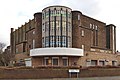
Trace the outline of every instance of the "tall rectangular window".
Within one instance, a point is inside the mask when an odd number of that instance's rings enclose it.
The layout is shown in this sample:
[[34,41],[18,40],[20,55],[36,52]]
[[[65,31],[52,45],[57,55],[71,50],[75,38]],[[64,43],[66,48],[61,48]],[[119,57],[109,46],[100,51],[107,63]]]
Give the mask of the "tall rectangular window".
[[80,15],[78,13],[78,20],[80,20]]
[[42,38],[42,47],[46,46],[45,45],[45,40],[43,36]]
[[35,40],[33,38],[33,50],[35,47]]
[[111,45],[110,41],[110,37],[111,39],[110,34],[110,27],[107,26],[106,29],[106,48],[109,49],[110,49],[110,43]]
[[90,24],[90,30],[92,28],[92,24]]
[[95,30],[93,30],[93,46],[95,46]]
[[93,31],[95,28],[94,23],[93,25]]
[[98,30],[96,30],[96,46],[98,46]]
[[59,65],[59,61],[58,63],[59,60],[58,57],[53,57],[52,60],[52,65],[58,66]]
[[83,38],[84,34],[84,30],[82,30],[82,34],[81,34]]
[[44,59],[44,63],[45,65],[49,65],[49,57],[45,57]]
[[62,58],[63,66],[68,66],[68,57],[64,57]]
[[113,25],[112,29],[113,35],[112,33],[113,37],[112,35],[113,45],[113,53],[115,53],[115,27]]
[[26,43],[23,43],[23,52],[27,51],[26,50]]
[[82,49],[84,49],[84,45],[82,45]]
[[98,26],[95,26],[95,30],[98,30]]

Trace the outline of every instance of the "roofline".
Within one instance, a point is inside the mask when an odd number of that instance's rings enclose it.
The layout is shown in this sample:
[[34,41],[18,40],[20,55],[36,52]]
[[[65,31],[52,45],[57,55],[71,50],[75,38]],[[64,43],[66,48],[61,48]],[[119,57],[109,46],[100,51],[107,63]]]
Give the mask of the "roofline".
[[101,23],[106,24],[106,23],[96,19],[89,16],[83,14],[83,16],[90,18]]
[[117,27],[113,24],[108,24],[110,25],[106,25],[106,27],[109,26],[114,26],[115,28]]
[[50,7],[62,7],[69,8],[71,11],[72,9],[66,6],[58,5],[52,5],[54,6],[49,6],[44,8],[42,11]]

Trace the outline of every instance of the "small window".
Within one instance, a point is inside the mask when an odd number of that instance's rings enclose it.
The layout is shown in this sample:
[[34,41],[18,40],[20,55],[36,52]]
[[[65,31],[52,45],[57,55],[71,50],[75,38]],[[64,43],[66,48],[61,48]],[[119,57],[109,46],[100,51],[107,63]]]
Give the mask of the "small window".
[[90,61],[86,61],[86,65],[89,66],[91,66],[91,59]]
[[49,65],[49,57],[45,57],[44,59],[44,63],[45,65]]
[[63,64],[63,66],[68,66],[68,57],[64,57],[62,58]]
[[95,26],[95,30],[98,30],[98,26]]
[[100,60],[99,62],[99,66],[104,66],[105,65],[105,61],[104,60]]
[[29,26],[29,29],[31,29],[31,26]]
[[95,29],[94,23],[93,25],[93,29]]
[[44,36],[42,39],[42,43],[44,43]]
[[96,66],[97,64],[97,60],[91,60],[91,66]]
[[112,66],[117,66],[117,61],[112,61]]
[[92,24],[90,24],[90,30],[92,28]]
[[59,62],[58,57],[53,57],[52,60],[52,65],[56,65],[55,66],[59,65],[59,64],[58,60]]
[[33,31],[33,34],[35,34],[35,31]]
[[78,20],[80,20],[80,15],[78,13]]
[[33,50],[35,47],[35,40],[33,40]]
[[26,43],[23,43],[23,52],[27,51],[26,50]]
[[84,36],[84,30],[82,30],[82,34],[80,35]]
[[84,49],[84,47],[86,46],[82,45],[82,49]]

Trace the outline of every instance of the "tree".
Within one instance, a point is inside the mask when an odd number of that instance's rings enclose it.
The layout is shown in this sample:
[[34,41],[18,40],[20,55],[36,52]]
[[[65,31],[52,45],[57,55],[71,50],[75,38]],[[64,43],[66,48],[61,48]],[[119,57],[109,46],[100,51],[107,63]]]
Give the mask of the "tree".
[[6,46],[8,47],[3,51],[4,47],[5,49],[6,44],[4,43],[0,43],[0,66],[8,66],[9,65],[12,60],[13,62],[14,56],[11,52],[10,46]]
[[11,60],[12,60],[13,56],[11,53],[9,46],[8,46],[3,53],[2,56],[3,60],[2,58],[3,66],[8,66],[9,65]]
[[0,66],[3,66],[4,64],[3,52],[3,48],[7,45],[4,43],[0,43]]
[[0,43],[0,54],[4,53],[3,52],[3,48],[7,45],[4,43]]

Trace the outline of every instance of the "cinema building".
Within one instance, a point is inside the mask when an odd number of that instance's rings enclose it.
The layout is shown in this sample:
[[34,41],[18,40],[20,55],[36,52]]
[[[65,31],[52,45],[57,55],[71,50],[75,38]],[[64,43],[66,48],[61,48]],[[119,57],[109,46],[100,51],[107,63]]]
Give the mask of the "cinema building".
[[16,55],[15,56],[15,63],[25,63],[26,66],[75,66],[73,65],[82,66],[93,66],[100,65],[98,66],[111,65],[118,65],[119,61],[117,60],[116,51],[116,28],[117,27],[112,24],[106,25],[106,23],[100,21],[90,17],[83,14],[79,11],[75,11],[68,7],[64,6],[50,6],[43,9],[42,12],[38,12],[34,14],[34,18],[17,29],[15,29],[11,28],[11,52]]

